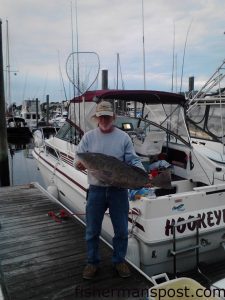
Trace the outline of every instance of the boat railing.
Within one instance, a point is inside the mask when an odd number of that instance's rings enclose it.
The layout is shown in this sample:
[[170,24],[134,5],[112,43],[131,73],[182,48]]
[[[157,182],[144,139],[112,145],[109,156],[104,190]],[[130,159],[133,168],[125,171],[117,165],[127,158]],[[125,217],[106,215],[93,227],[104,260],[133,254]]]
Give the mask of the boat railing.
[[38,130],[34,131],[33,135],[34,139],[34,144],[35,142],[36,147],[41,148],[47,153],[47,152],[56,157],[57,161],[55,168],[58,164],[63,165],[63,161],[61,158],[59,150],[53,145],[51,144],[50,146],[46,141],[46,140],[44,136],[43,128],[39,128]]
[[221,100],[221,82],[225,77],[225,59],[209,79],[195,95],[192,95],[192,93],[189,93],[187,101],[188,99],[189,103],[189,107],[186,112],[188,114],[198,105],[199,101],[200,100],[206,97],[210,92],[211,91],[217,86],[219,87],[219,91],[218,96]]

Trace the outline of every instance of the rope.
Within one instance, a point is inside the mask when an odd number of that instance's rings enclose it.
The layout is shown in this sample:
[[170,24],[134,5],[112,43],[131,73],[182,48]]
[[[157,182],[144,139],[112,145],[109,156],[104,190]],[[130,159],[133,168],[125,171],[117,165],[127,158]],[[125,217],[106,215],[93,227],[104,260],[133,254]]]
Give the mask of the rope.
[[[58,211],[60,212],[49,211],[48,214],[48,216],[52,218],[55,221],[59,223],[63,223],[61,222],[70,218],[68,217],[75,216],[79,216],[86,215],[86,213],[73,212],[71,213],[65,210],[66,209],[62,209]],[[130,232],[130,234],[133,234],[133,231],[136,225],[137,218],[141,215],[140,210],[136,208],[131,208],[133,209],[129,210],[128,214],[132,216],[132,226]],[[110,215],[110,213],[106,212],[105,211],[104,215]]]

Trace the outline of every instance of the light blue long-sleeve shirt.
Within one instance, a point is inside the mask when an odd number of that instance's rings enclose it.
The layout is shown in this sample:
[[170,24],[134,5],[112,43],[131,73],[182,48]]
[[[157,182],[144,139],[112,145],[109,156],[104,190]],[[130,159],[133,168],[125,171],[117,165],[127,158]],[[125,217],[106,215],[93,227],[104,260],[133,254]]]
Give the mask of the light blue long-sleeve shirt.
[[[109,133],[104,133],[98,128],[89,131],[85,133],[80,142],[77,149],[77,153],[89,152],[100,153],[113,156],[120,160],[125,162],[131,165],[139,167],[144,170],[143,166],[140,159],[135,152],[132,141],[127,133],[115,127],[114,127],[113,131]],[[88,171],[88,184],[95,185],[104,186],[106,185],[99,181]]]

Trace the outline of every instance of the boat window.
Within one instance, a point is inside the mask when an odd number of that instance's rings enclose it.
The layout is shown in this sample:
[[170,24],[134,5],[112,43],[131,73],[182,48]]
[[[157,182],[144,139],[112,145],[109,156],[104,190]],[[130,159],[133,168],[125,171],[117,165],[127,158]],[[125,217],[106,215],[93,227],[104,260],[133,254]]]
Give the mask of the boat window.
[[26,118],[25,116],[26,119],[31,119],[31,115],[30,114],[26,114]]
[[68,123],[66,123],[68,122],[64,123],[62,127],[60,128],[56,135],[57,138],[63,138],[66,133],[69,129],[68,127]]
[[49,154],[53,156],[58,159],[58,156],[55,150],[52,148],[48,146],[46,146],[46,154]]
[[205,131],[197,125],[193,123],[192,124],[189,120],[188,124],[190,135],[192,138],[196,138],[208,140],[214,140],[212,136],[211,136]]
[[200,104],[190,111],[188,118],[190,130],[190,135],[197,138],[209,140],[215,140],[220,139],[221,140],[224,135],[225,121],[224,115],[225,115],[225,105],[220,105],[216,103],[208,105]]
[[67,141],[76,145],[80,142],[81,139],[83,134],[82,133],[78,128],[76,128],[67,122],[65,122],[62,127],[61,127],[56,135],[56,137],[61,139],[65,141]]

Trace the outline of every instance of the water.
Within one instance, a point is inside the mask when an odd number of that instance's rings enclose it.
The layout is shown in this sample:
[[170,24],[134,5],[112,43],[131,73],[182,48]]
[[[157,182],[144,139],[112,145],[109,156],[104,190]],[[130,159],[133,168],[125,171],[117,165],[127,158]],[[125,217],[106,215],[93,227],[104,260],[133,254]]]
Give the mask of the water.
[[36,160],[35,160],[32,155],[32,151],[34,146],[32,140],[29,141],[21,143],[10,143],[9,146],[9,158],[10,180],[10,185],[12,186],[17,185],[28,184],[32,182],[38,182],[41,186],[45,187],[45,185],[40,173],[39,169],[38,171]]

